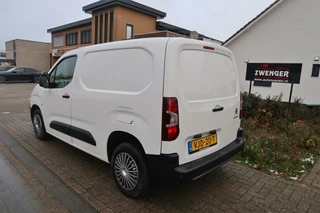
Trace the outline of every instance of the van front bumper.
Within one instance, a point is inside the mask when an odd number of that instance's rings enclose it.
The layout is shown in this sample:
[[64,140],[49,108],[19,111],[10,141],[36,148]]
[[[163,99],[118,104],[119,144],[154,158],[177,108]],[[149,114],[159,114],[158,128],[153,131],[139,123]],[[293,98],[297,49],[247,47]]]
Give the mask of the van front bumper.
[[147,155],[148,163],[149,170],[153,179],[157,181],[170,180],[194,180],[216,169],[229,161],[239,154],[243,150],[244,144],[243,130],[239,128],[237,139],[222,149],[216,152],[204,157],[194,161],[181,165],[179,165],[179,158],[178,154],[174,154],[164,155],[166,154],[158,155]]

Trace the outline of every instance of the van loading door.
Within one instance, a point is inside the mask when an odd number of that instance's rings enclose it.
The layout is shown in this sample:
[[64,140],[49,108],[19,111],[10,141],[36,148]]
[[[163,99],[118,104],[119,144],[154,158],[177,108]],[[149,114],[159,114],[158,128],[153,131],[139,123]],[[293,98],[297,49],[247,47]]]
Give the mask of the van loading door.
[[[227,55],[223,54],[223,48],[221,51],[204,49],[203,45],[188,45],[187,48],[180,47],[179,55],[176,60],[177,73],[175,74],[177,85],[169,83],[165,96],[170,95],[178,98],[179,110],[179,119],[180,133],[178,139],[172,142],[178,151],[180,165],[205,156],[223,148],[235,140],[240,123],[239,115],[240,109],[240,95],[237,72],[231,58]],[[163,147],[166,148],[166,144],[171,142],[163,142]],[[171,70],[167,69],[166,75]]]

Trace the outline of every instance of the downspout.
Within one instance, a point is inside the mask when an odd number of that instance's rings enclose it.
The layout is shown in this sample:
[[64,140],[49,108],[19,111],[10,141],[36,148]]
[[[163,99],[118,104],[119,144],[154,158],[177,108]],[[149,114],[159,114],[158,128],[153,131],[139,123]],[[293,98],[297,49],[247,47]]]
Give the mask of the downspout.
[[13,40],[13,47],[14,61],[16,66],[17,66],[16,59],[16,40]]

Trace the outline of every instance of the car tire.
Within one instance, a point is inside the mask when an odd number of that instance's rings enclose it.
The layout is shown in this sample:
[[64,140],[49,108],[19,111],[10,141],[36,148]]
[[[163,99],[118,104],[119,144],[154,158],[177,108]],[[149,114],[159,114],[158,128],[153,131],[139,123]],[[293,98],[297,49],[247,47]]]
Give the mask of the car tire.
[[112,173],[114,179],[117,186],[123,194],[131,198],[135,198],[142,197],[146,194],[149,188],[150,183],[150,179],[147,168],[147,165],[142,152],[133,145],[129,143],[122,143],[113,152],[111,161]]
[[35,76],[37,77],[34,77],[33,82],[35,83],[39,83],[39,76]]
[[49,136],[47,132],[46,131],[41,112],[39,109],[37,109],[33,112],[32,117],[32,122],[35,134],[38,139],[42,140],[46,140],[48,137]]
[[0,76],[0,83],[5,83],[6,82],[6,78],[4,76]]

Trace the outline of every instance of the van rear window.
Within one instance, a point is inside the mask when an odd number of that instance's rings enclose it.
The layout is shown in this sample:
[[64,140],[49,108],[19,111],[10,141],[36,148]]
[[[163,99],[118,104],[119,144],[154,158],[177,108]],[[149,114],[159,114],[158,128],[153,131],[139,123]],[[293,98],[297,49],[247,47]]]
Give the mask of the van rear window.
[[206,51],[194,50],[185,50],[181,52],[180,59],[179,69],[180,75],[180,89],[183,94],[188,101],[201,101],[218,99],[230,97],[236,95],[237,91],[237,75],[236,70],[233,64],[231,59],[227,56],[220,54]]

